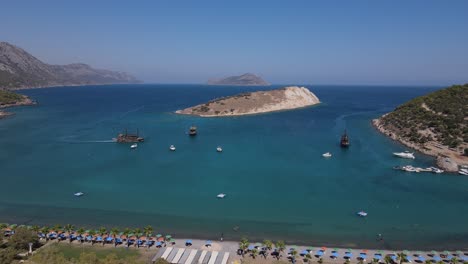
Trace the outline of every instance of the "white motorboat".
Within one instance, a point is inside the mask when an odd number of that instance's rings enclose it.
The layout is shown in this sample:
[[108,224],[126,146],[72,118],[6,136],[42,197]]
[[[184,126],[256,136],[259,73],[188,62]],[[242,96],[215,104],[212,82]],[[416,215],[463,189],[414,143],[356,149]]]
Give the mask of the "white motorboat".
[[468,169],[461,169],[457,172],[462,175],[467,175],[468,177]]
[[329,152],[325,152],[327,153],[322,154],[323,157],[328,158],[332,157],[332,154]]
[[136,144],[137,143],[133,144],[129,147],[132,149],[135,149],[139,146]]
[[216,148],[217,152],[221,152],[224,150],[219,146]]
[[221,193],[217,195],[217,198],[222,199],[227,195],[223,193]]
[[170,145],[169,149],[172,151],[175,151],[176,149],[174,145]]
[[73,194],[75,195],[73,196],[80,197],[84,195],[84,193],[82,192],[78,192]]
[[363,211],[360,211],[356,213],[358,216],[362,217],[366,217],[368,215],[367,212]]
[[439,174],[444,172],[445,171],[435,167],[430,167],[430,169],[431,169],[433,173],[435,173]]
[[394,152],[393,155],[398,156],[396,157],[411,159],[415,159],[415,158],[414,154],[409,152],[410,151],[406,151],[404,152]]
[[402,170],[409,172],[418,172],[420,171],[416,168],[410,165],[406,165],[408,166],[404,166],[403,165]]

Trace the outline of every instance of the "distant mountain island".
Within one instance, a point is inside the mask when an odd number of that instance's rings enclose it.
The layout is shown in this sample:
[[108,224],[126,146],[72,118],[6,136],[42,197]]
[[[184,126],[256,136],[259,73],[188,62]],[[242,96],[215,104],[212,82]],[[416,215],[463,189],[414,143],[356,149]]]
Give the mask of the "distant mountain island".
[[126,73],[99,69],[95,69],[88,65],[79,63],[64,65],[52,65],[44,63],[24,50],[7,42],[0,42],[0,89],[10,89],[35,88],[57,86],[89,85],[96,84],[112,84],[135,83],[140,83],[137,79],[131,75]]
[[397,107],[394,111],[384,115],[378,119],[373,120],[373,124],[383,133],[400,142],[407,146],[418,150],[426,154],[434,156],[438,156],[438,165],[449,171],[454,171],[458,170],[458,165],[468,165],[468,84],[463,85],[456,85],[416,98]]
[[176,113],[181,114],[194,115],[204,117],[212,117],[235,116],[264,113],[275,111],[294,109],[314,105],[320,103],[320,100],[314,94],[304,87],[292,86],[274,90],[243,93],[213,100],[209,102],[184,109],[176,111]]
[[232,76],[220,79],[212,79],[208,80],[208,84],[211,85],[224,85],[245,86],[266,86],[270,85],[270,84],[257,75],[251,73],[247,73],[239,76]]

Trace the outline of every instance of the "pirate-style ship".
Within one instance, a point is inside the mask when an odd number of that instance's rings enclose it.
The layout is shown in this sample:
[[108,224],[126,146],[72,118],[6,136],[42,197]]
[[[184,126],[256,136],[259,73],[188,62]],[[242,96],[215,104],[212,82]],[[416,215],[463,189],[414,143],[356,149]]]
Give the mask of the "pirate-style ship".
[[191,126],[189,130],[189,134],[190,136],[194,136],[197,135],[197,127],[195,126]]
[[139,136],[139,132],[137,128],[137,134],[128,133],[126,128],[125,133],[123,133],[119,134],[116,139],[116,142],[121,143],[130,143],[143,142],[144,140],[144,138]]
[[349,139],[346,131],[346,129],[344,133],[341,137],[340,143],[341,147],[345,148],[349,147]]

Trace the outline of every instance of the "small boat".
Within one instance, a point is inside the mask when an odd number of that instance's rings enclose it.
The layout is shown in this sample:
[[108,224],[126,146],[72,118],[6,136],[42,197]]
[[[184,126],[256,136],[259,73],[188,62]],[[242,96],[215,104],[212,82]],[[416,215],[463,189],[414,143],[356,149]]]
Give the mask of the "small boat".
[[217,152],[222,152],[223,150],[219,145],[216,149]]
[[467,175],[468,177],[468,169],[461,169],[457,172],[462,175]]
[[430,169],[431,169],[433,173],[435,173],[439,174],[444,172],[445,171],[435,167],[430,167]]
[[398,156],[396,157],[411,159],[415,159],[415,158],[414,154],[409,152],[410,151],[406,151],[404,152],[394,152],[393,155]]
[[132,149],[135,149],[139,146],[136,144],[137,143],[133,144],[129,147]]
[[368,215],[367,212],[363,211],[360,211],[356,213],[358,216],[362,217],[366,217]]
[[190,136],[194,136],[197,135],[197,127],[195,126],[191,126],[189,130],[189,134]]
[[322,154],[323,157],[328,158],[332,157],[332,154],[329,152],[325,152],[327,153]]
[[408,166],[404,166],[403,165],[402,170],[409,172],[419,172],[418,168],[416,168],[410,165],[406,165]]
[[349,146],[349,138],[347,134],[346,130],[345,130],[343,135],[342,136],[340,140],[340,146],[344,148],[350,147]]
[[227,195],[223,193],[221,193],[217,195],[217,198],[222,199]]
[[170,145],[169,149],[172,151],[175,151],[176,149],[174,145]]
[[75,195],[73,196],[80,197],[84,195],[84,193],[82,192],[78,192],[73,194]]

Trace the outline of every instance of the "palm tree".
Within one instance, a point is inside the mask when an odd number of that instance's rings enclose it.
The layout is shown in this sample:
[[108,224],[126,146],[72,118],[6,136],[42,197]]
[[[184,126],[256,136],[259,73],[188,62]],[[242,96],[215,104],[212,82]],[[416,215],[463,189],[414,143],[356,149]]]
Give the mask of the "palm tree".
[[68,224],[64,226],[64,229],[68,232],[69,236],[69,240],[70,244],[72,241],[71,236],[72,230],[73,232],[75,227],[71,224]]
[[150,236],[151,235],[153,231],[153,227],[150,225],[149,225],[144,228],[144,232],[146,236]]
[[90,230],[88,234],[92,237],[91,243],[93,244],[91,245],[94,245],[95,239],[94,240],[94,235],[96,235],[96,232],[94,230]]
[[280,240],[275,243],[275,244],[279,251],[279,252],[283,252],[285,248],[285,242],[281,240]]
[[46,239],[47,242],[49,239],[48,234],[50,230],[50,228],[46,226],[45,226],[41,228],[41,232],[45,235]]
[[459,260],[455,257],[453,257],[450,262],[452,264],[458,264],[459,262]]
[[393,262],[392,258],[388,255],[387,254],[384,258],[384,260],[385,264],[389,264],[389,263]]
[[264,240],[263,243],[268,250],[271,250],[272,248],[273,243],[272,242],[271,240]]
[[431,264],[433,262],[431,260],[427,260],[426,259],[425,264]]
[[57,224],[53,226],[53,229],[57,232],[62,229],[62,226],[58,224]]
[[374,264],[378,264],[379,262],[379,260],[375,258],[373,258],[371,263]]
[[402,253],[397,253],[397,259],[399,263],[399,264],[403,264],[403,262],[405,262],[407,257],[406,254]]
[[295,263],[296,261],[296,257],[298,253],[296,249],[294,248],[290,251],[292,263]]
[[239,243],[239,248],[240,248],[242,253],[242,257],[244,257],[245,253],[249,246],[249,242],[247,238],[243,237]]
[[119,229],[115,227],[110,230],[110,235],[114,236],[112,237],[115,238],[117,237],[115,236],[119,233]]
[[[83,235],[85,231],[84,228],[83,229],[82,227],[78,229],[77,232],[78,234],[82,236],[82,235]],[[83,243],[84,242],[84,238],[82,237],[81,238],[80,242]]]
[[257,248],[255,248],[251,250],[251,255],[253,259],[255,259],[258,253],[258,252]]
[[40,227],[36,225],[35,225],[31,227],[31,230],[38,234],[40,230]]
[[8,227],[8,224],[4,223],[0,223],[0,229],[4,229],[4,228]]
[[100,227],[99,230],[99,234],[100,232],[101,236],[107,233],[107,229],[104,227]]
[[364,264],[364,260],[361,258],[359,258],[358,264]]
[[127,228],[125,228],[123,232],[123,234],[127,237],[126,242],[127,248],[129,245],[128,240],[128,236],[131,232],[131,229]]
[[305,255],[304,263],[305,262],[310,262],[310,261],[312,258],[311,254],[309,253]]
[[350,260],[351,259],[347,258],[344,263],[346,264],[350,264]]

